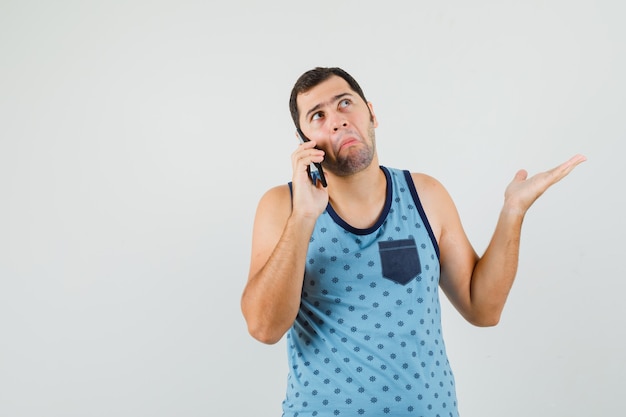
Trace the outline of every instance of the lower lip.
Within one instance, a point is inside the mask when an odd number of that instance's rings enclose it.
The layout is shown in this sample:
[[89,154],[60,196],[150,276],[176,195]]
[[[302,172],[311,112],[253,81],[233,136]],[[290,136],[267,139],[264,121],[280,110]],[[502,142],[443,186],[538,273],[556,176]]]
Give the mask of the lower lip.
[[353,139],[354,140],[350,140],[341,145],[341,149],[345,148],[358,143],[358,141]]

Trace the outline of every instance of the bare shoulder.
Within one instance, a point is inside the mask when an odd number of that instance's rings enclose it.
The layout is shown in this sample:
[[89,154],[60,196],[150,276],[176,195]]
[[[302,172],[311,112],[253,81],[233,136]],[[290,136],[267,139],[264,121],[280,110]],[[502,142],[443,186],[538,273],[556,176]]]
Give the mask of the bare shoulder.
[[261,198],[260,202],[262,203],[266,202],[267,203],[278,203],[285,200],[290,201],[291,199],[291,192],[290,188],[288,184],[282,184],[269,189],[265,192]]
[[431,176],[423,173],[412,173],[411,175],[422,205],[437,239],[439,240],[443,226],[448,222],[451,216],[456,217],[456,209],[452,200],[446,189],[438,180]]
[[423,173],[412,173],[411,175],[416,189],[423,205],[435,205],[446,204],[446,201],[450,201],[450,196],[445,188],[438,180],[431,176]]
[[438,180],[431,176],[423,173],[413,172],[411,175],[416,187],[418,192],[422,190],[426,192],[436,192],[438,188],[443,189],[443,186]]
[[265,192],[258,203],[256,216],[257,220],[268,221],[274,220],[277,221],[286,220],[291,213],[291,191],[288,185],[284,183],[284,185],[275,186]]
[[267,260],[279,240],[285,226],[291,213],[291,192],[288,185],[280,185],[266,191],[259,201],[257,208],[253,226],[250,271],[250,277],[260,270]]

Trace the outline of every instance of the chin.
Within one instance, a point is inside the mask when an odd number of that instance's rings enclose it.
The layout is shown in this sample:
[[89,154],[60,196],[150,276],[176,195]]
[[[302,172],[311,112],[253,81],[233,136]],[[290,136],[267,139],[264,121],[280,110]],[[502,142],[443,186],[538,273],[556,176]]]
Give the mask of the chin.
[[338,176],[347,176],[351,175],[356,174],[364,170],[370,166],[373,160],[373,154],[371,155],[358,155],[362,157],[353,157],[339,162],[334,169],[328,169]]

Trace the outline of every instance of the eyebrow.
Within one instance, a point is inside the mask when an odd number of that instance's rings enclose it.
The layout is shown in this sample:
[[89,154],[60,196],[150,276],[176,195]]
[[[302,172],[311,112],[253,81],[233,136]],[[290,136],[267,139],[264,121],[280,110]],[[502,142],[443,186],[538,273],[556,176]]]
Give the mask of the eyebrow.
[[320,103],[311,108],[306,114],[304,118],[308,119],[310,114],[315,112],[319,110],[321,108],[330,104],[338,101],[344,97],[348,96],[353,98],[353,94],[346,92],[342,93],[335,96],[330,100],[326,102]]

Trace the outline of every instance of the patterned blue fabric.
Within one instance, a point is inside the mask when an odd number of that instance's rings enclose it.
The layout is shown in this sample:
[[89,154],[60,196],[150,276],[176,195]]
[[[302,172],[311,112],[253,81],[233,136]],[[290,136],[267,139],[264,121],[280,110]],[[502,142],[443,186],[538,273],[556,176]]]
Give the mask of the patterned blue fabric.
[[454,378],[448,361],[441,330],[438,288],[439,276],[439,256],[437,243],[424,213],[409,172],[381,167],[387,178],[387,197],[383,212],[377,223],[369,229],[357,229],[350,226],[335,213],[330,205],[318,220],[309,244],[300,311],[294,324],[286,336],[290,370],[283,410],[285,417],[332,416],[393,416],[458,417]]

